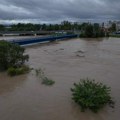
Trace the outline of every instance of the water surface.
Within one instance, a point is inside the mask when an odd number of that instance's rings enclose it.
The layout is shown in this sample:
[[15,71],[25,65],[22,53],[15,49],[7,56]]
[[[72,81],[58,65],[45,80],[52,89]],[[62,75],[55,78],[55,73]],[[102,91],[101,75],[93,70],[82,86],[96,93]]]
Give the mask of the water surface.
[[[98,39],[100,40],[92,39],[74,39],[52,43],[33,46],[26,48],[26,53],[30,54],[30,59],[28,63],[31,67],[36,69],[39,68],[43,68],[46,75],[54,80],[55,84],[51,87],[45,86],[41,84],[41,79],[37,78],[34,71],[28,74],[15,77],[8,77],[6,73],[0,73],[0,120],[119,120],[120,116],[120,83],[120,38]],[[97,81],[104,82],[102,83],[106,84],[111,87],[112,91],[112,95],[116,104],[114,109],[110,108],[107,106],[97,114],[95,114],[88,110],[84,113],[80,112],[80,107],[74,103],[71,99],[71,93],[70,89],[73,85],[74,82],[79,82],[80,78],[87,78],[85,77],[93,78]]]

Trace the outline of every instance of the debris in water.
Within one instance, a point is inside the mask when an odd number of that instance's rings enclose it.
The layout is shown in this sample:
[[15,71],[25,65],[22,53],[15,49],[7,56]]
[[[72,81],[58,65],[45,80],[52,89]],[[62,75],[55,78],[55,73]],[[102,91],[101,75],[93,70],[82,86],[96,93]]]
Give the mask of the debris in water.
[[58,49],[61,50],[65,50],[62,48]]
[[85,55],[76,54],[77,57],[85,57]]
[[85,57],[84,53],[86,53],[84,51],[80,50],[76,52],[75,52],[77,57]]
[[80,50],[75,53],[86,53],[84,51]]

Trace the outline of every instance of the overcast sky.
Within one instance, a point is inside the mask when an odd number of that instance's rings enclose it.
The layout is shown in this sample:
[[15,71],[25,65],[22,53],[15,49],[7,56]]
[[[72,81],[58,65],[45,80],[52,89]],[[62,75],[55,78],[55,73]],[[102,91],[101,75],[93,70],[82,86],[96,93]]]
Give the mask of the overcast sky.
[[54,23],[59,22],[64,20],[77,21],[98,21],[115,20],[119,20],[120,18],[120,0],[0,0],[0,23],[12,23],[23,22],[44,23],[42,22],[49,23]]

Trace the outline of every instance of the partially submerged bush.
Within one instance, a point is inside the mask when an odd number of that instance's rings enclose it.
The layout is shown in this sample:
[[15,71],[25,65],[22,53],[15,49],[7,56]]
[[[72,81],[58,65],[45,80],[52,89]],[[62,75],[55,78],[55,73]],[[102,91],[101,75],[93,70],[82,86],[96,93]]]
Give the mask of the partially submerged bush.
[[48,85],[52,85],[56,82],[46,77],[45,76],[43,80],[42,78],[42,84]]
[[24,74],[28,72],[29,72],[30,68],[29,70],[29,67],[25,66],[23,66],[19,68],[10,67],[7,71],[8,73],[8,75],[13,76]]
[[17,68],[22,66],[25,62],[26,61],[28,61],[29,57],[28,55],[24,55],[25,49],[22,47],[16,44],[11,43],[3,40],[4,41],[0,41],[0,69],[5,70],[6,70],[11,67]]
[[93,80],[86,79],[82,79],[78,84],[74,83],[74,88],[71,88],[73,98],[72,96],[72,98],[76,103],[80,105],[81,109],[81,111],[84,111],[86,109],[90,109],[94,112],[96,112],[101,108],[108,104],[110,105],[114,103],[113,102],[110,95],[110,90],[111,92],[110,88],[105,85],[104,85],[101,83],[97,83]]
[[41,69],[37,69],[35,70],[36,72],[36,76],[37,76],[42,80],[42,84],[50,86],[48,85],[52,85],[56,82],[52,80],[45,76],[44,71]]
[[12,67],[10,67],[7,71],[8,75],[13,76],[17,75],[16,74],[16,69]]

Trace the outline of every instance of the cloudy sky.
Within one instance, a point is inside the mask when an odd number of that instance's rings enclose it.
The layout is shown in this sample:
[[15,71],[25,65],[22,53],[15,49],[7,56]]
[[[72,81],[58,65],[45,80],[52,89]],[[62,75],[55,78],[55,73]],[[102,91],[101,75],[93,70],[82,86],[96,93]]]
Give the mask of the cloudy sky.
[[41,23],[54,23],[59,22],[64,20],[77,21],[98,21],[115,20],[119,20],[120,18],[120,0],[0,0],[0,23],[12,23],[23,22],[28,23],[26,22]]

